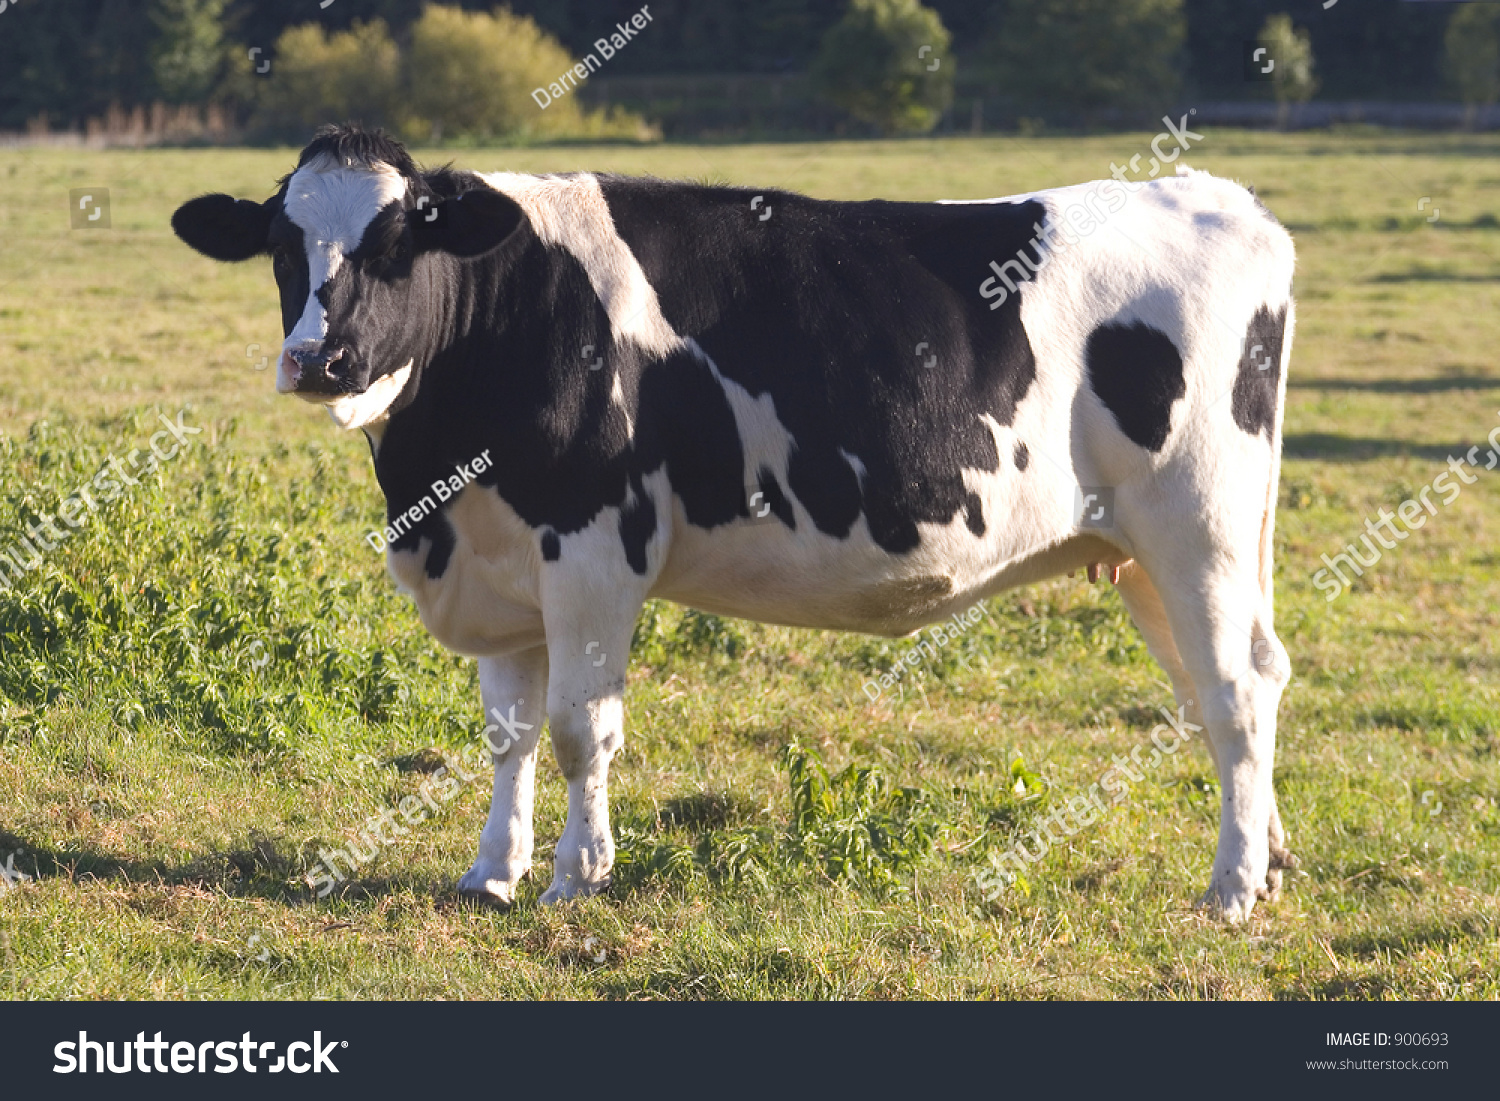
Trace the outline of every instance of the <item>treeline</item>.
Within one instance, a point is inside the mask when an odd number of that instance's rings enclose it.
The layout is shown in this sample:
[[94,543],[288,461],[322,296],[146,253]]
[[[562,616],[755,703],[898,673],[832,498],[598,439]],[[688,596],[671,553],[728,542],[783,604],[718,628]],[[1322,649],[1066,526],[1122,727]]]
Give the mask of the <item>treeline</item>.
[[[119,107],[219,103],[270,128],[292,126],[297,107],[325,114],[330,106],[309,96],[341,95],[411,132],[455,133],[420,90],[439,79],[447,60],[433,53],[436,37],[463,54],[454,71],[476,81],[498,71],[507,85],[550,82],[641,10],[641,0],[512,0],[497,38],[493,24],[424,23],[425,0],[287,0],[13,0],[0,15],[0,129],[18,129],[43,115],[52,128],[76,126]],[[1347,0],[1331,7],[1307,0],[928,0],[948,39],[945,79],[989,86],[1019,108],[1088,109],[1091,104],[1183,94],[1212,100],[1264,96],[1265,88],[1245,78],[1245,52],[1271,15],[1284,11],[1311,38],[1320,99],[1451,99],[1460,96],[1445,58],[1445,36],[1455,9],[1498,6]],[[667,74],[812,73],[826,68],[829,33],[849,16],[850,0],[648,0],[650,28],[632,37],[608,62],[609,77]],[[538,131],[629,129],[634,119],[591,117],[570,99],[526,119]],[[320,65],[306,60],[364,48],[372,60],[362,89],[356,66],[339,70],[349,87],[318,86]],[[494,12],[493,0],[450,0],[449,9]]]

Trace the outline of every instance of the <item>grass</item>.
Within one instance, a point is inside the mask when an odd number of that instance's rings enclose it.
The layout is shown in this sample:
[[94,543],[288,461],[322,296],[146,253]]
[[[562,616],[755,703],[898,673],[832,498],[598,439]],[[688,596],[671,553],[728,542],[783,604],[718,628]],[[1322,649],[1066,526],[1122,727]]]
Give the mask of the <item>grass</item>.
[[[362,437],[338,433],[319,411],[276,397],[258,358],[281,341],[273,289],[265,265],[216,266],[178,245],[166,225],[174,205],[208,189],[262,198],[293,162],[292,151],[0,151],[0,544],[14,540],[21,512],[48,511],[111,454],[123,459],[177,412],[203,433],[47,555],[45,568],[0,597],[0,861],[34,877],[0,893],[0,995],[16,998],[1497,998],[1500,977],[1500,472],[1487,473],[1331,605],[1311,577],[1382,505],[1392,509],[1500,423],[1500,164],[1497,138],[1365,131],[1288,135],[1211,130],[1189,157],[1194,165],[1251,183],[1299,241],[1298,312],[1278,538],[1278,622],[1297,675],[1282,704],[1276,788],[1302,869],[1246,929],[1224,929],[1190,908],[1206,885],[1217,829],[1218,785],[1202,750],[1174,754],[1109,815],[1048,853],[1019,888],[986,902],[974,878],[1033,817],[1088,789],[1115,756],[1143,743],[1169,693],[1110,587],[1062,578],[1002,597],[901,692],[870,702],[860,686],[910,643],[763,627],[653,604],[640,621],[629,687],[626,747],[612,771],[619,863],[613,895],[546,911],[535,905],[566,810],[560,777],[544,748],[537,813],[539,867],[509,915],[469,908],[452,891],[473,855],[489,798],[483,776],[322,902],[304,880],[321,847],[342,847],[365,820],[416,792],[445,753],[472,746],[482,726],[475,669],[432,643],[362,537],[383,515]],[[728,180],[834,197],[961,198],[1013,193],[1099,177],[1148,147],[1150,134],[733,146],[581,147],[463,153],[465,166],[527,170],[597,169]],[[67,192],[108,187],[111,229],[71,231]]]

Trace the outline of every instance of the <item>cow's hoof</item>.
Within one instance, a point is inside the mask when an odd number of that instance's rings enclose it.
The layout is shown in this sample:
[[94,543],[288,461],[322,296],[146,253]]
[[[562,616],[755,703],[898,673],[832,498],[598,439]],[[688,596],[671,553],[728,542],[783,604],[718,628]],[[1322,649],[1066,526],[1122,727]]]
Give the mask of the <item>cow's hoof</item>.
[[1241,876],[1227,876],[1222,879],[1216,878],[1215,882],[1199,901],[1198,906],[1229,925],[1238,925],[1248,920],[1259,896],[1259,891],[1247,882],[1241,882]]
[[541,897],[539,902],[543,905],[553,905],[577,898],[583,898],[607,892],[612,884],[612,877],[606,876],[603,880],[593,883],[581,882],[570,877],[562,882],[555,881]]
[[505,880],[485,877],[471,869],[460,880],[457,886],[458,893],[462,898],[501,910],[508,910],[515,904],[518,885]]

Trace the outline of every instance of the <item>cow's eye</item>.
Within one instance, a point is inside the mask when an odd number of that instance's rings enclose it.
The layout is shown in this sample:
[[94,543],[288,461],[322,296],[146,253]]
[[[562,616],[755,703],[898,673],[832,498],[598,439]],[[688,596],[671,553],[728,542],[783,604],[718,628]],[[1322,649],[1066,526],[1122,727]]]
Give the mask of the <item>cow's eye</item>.
[[368,263],[368,270],[374,275],[381,276],[394,269],[400,269],[405,263],[409,254],[408,246],[404,240],[397,240],[390,248],[371,257]]

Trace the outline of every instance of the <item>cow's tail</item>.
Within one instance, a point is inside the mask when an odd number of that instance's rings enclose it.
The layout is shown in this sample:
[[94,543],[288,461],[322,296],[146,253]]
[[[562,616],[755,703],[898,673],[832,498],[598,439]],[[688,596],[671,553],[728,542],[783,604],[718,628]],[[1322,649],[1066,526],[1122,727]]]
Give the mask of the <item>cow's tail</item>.
[[1287,385],[1295,323],[1295,304],[1289,294],[1287,301],[1285,327],[1281,348],[1281,358],[1271,446],[1271,463],[1268,480],[1259,549],[1259,580],[1266,616],[1273,615],[1274,540],[1275,516],[1278,501]]

